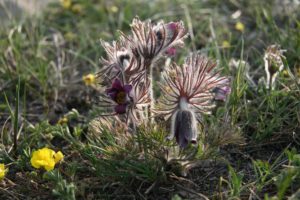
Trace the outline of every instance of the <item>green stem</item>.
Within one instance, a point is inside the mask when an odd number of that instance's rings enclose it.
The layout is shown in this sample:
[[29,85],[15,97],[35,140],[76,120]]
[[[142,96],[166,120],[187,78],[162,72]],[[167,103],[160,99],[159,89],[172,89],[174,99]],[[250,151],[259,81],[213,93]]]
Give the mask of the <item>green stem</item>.
[[14,144],[13,149],[14,147],[14,151],[16,154],[17,148],[17,143],[18,127],[18,122],[19,110],[19,106],[20,90],[20,76],[18,80],[18,85],[16,87],[17,96],[16,97],[16,101],[14,117],[13,120],[14,118],[14,124],[13,128],[14,134]]

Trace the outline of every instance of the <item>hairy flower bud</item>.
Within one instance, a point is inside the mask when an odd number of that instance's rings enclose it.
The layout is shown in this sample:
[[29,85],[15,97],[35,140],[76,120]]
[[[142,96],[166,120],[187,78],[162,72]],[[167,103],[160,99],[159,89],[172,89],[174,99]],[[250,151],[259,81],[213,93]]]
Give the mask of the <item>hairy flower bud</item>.
[[275,87],[275,82],[278,75],[283,69],[284,67],[283,60],[281,59],[285,58],[282,53],[286,51],[279,48],[281,47],[277,45],[272,45],[268,47],[264,55],[265,71],[267,76],[267,80],[266,87],[274,89]]
[[175,137],[178,144],[181,148],[185,148],[190,142],[195,144],[196,142],[197,144],[197,124],[195,115],[192,109],[189,109],[185,98],[180,99],[180,109],[176,112],[173,114],[171,124],[171,135],[167,138],[172,140],[174,136]]

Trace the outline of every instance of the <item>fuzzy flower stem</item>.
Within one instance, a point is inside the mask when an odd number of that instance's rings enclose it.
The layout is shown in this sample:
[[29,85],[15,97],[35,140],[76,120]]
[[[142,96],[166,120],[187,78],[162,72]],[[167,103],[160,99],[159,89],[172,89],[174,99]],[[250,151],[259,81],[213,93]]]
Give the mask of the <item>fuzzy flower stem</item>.
[[150,103],[148,109],[148,117],[152,118],[151,119],[151,122],[153,122],[152,113],[152,111],[154,107],[154,102],[153,87],[153,71],[152,64],[149,68],[149,73],[148,78],[150,82],[149,90],[149,94],[151,102]]
[[188,110],[188,102],[186,98],[187,97],[181,97],[179,102],[179,106],[181,110]]

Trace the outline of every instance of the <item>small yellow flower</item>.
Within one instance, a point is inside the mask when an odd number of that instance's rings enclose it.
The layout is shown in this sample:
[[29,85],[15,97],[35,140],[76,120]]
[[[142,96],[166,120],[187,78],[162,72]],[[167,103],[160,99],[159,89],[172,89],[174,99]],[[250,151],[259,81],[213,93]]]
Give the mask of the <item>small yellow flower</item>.
[[54,156],[55,163],[59,163],[64,157],[64,156],[61,151],[58,151]]
[[283,70],[282,72],[283,76],[288,77],[289,75],[288,70]]
[[74,4],[71,9],[74,13],[78,14],[82,14],[83,10],[83,9],[82,5],[78,4]]
[[300,76],[300,67],[297,67],[296,72],[296,74],[299,78]]
[[229,41],[225,40],[222,42],[222,47],[225,48],[229,48],[230,46],[230,45]]
[[59,162],[63,157],[63,155],[60,151],[56,153],[51,149],[45,147],[45,148],[40,149],[33,152],[32,156],[30,161],[32,166],[37,169],[42,167],[43,168],[48,171],[53,170],[55,166],[55,164]]
[[57,123],[61,125],[69,123],[68,122],[68,118],[67,117],[63,117],[59,119]]
[[117,6],[111,6],[110,9],[112,13],[117,13],[119,9],[118,8]]
[[4,164],[1,163],[0,166],[0,179],[1,181],[4,177],[7,171]]
[[83,76],[83,80],[85,84],[85,85],[89,86],[95,84],[96,80],[96,78],[94,74],[90,74]]
[[75,36],[77,35],[71,32],[68,32],[64,34],[64,36],[67,41],[71,41],[75,40],[77,36]]
[[235,25],[235,29],[241,32],[244,32],[245,27],[243,23],[239,21],[239,23],[238,21]]
[[72,1],[73,0],[60,0],[60,2],[63,8],[68,9],[71,7]]

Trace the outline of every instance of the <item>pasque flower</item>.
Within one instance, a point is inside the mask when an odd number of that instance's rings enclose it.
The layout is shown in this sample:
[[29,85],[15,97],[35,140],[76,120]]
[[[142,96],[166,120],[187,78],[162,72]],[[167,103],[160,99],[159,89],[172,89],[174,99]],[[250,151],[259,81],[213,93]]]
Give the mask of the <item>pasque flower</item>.
[[[176,53],[176,49],[184,44],[183,41],[187,36],[187,31],[184,27],[182,22],[173,22],[165,23],[161,21],[157,23],[153,23],[149,20],[144,22],[137,17],[133,19],[131,26],[131,34],[127,34],[120,32],[120,36],[118,40],[111,43],[100,41],[107,55],[106,58],[101,59],[103,65],[101,70],[98,74],[101,78],[103,84],[111,83],[111,80],[115,80],[111,88],[105,91],[112,101],[112,102],[100,97],[101,105],[103,107],[111,107],[114,103],[114,114],[126,114],[126,120],[132,118],[131,121],[136,122],[149,116],[151,116],[154,104],[153,85],[153,68],[159,59],[166,56],[174,56]],[[128,88],[130,85],[132,89]]]
[[279,48],[281,47],[278,45],[270,45],[266,50],[264,56],[265,71],[267,76],[267,80],[266,87],[269,88],[274,89],[275,87],[275,82],[278,75],[283,69],[284,68],[283,59],[286,57],[282,54],[286,51]]
[[183,22],[173,22],[165,23],[161,21],[154,25],[150,20],[143,22],[139,18],[134,18],[131,25],[132,35],[127,35],[121,32],[121,35],[118,41],[110,44],[101,40],[101,43],[107,54],[107,58],[103,58],[101,59],[103,67],[99,75],[105,78],[108,77],[111,79],[118,77],[121,73],[124,78],[124,81],[129,82],[138,78],[141,73],[150,73],[150,69],[155,61],[164,56],[174,56],[176,53],[176,48],[184,44],[183,40],[187,37],[187,32],[183,25]]
[[[229,82],[228,78],[220,76],[219,72],[214,72],[213,69],[215,68],[216,64],[205,57],[197,54],[193,54],[189,57],[188,57],[182,67],[175,64],[170,65],[163,77],[165,83],[161,88],[163,91],[163,98],[161,101],[161,107],[158,111],[168,118],[171,117],[171,135],[167,138],[171,139],[175,136],[177,142],[181,148],[185,148],[190,142],[195,143],[197,140],[197,121],[201,120],[201,114],[210,114],[215,105],[213,99],[218,98],[223,100],[225,95],[230,91]],[[223,95],[220,94],[216,95],[215,92],[217,90],[223,91]]]
[[[134,18],[131,25],[133,37],[127,37],[130,42],[132,47],[138,51],[140,55],[148,60],[154,60],[158,59],[160,54],[166,52],[170,48],[183,45],[183,41],[187,36],[187,32],[183,25],[183,22],[173,22],[165,23],[162,21],[158,22],[156,25],[151,23],[151,21],[142,22],[138,18]],[[145,67],[151,67],[146,64]]]
[[219,87],[215,87],[213,90],[213,91],[215,95],[214,99],[217,100],[222,101],[226,101],[226,100],[228,96],[231,92],[231,87],[229,85],[229,79],[226,79],[222,82],[224,83],[220,83],[221,86]]
[[230,93],[231,92],[231,88],[228,86],[224,86],[222,87],[217,87],[214,89],[215,95],[215,100],[226,101],[227,97]]
[[112,84],[112,87],[106,90],[107,95],[117,104],[114,108],[115,112],[119,114],[123,114],[126,113],[126,108],[130,102],[130,99],[129,94],[132,89],[132,85],[126,84],[127,85],[122,84],[120,80],[116,78]]
[[57,153],[51,149],[45,147],[45,148],[40,149],[33,152],[32,154],[31,161],[30,159],[31,165],[35,168],[43,168],[48,171],[53,170],[56,164],[62,160],[63,159],[63,155],[62,152],[58,151]]

